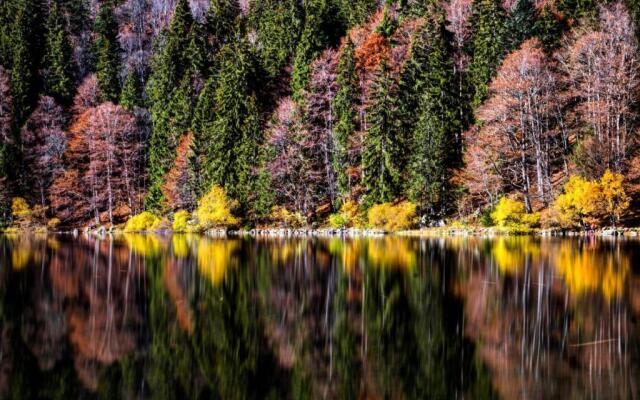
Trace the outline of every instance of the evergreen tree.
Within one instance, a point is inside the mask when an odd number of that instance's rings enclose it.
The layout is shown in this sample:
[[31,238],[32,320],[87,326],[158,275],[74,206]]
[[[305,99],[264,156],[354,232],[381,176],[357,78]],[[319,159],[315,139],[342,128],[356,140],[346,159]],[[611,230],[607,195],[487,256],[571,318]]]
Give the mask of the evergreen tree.
[[256,34],[256,48],[262,67],[268,74],[268,78],[276,78],[288,64],[294,53],[299,41],[302,24],[302,10],[298,0],[255,0],[251,2],[250,23]]
[[74,92],[74,82],[72,70],[71,51],[71,47],[68,39],[64,17],[57,1],[53,0],[51,4],[49,17],[47,23],[46,50],[45,48],[44,64],[45,70],[44,75],[46,92],[50,95],[63,103],[69,100],[72,96]]
[[118,32],[118,26],[115,20],[112,9],[109,2],[105,2],[101,6],[97,15],[94,28],[96,37],[94,45],[94,49],[96,60],[96,75],[103,100],[114,102],[118,101],[120,92],[119,73],[119,62],[120,52],[119,43],[117,38]]
[[235,35],[238,22],[241,12],[238,1],[234,0],[211,0],[206,22],[206,26],[207,32],[211,38],[214,46],[214,50],[219,50],[224,44],[232,42]]
[[603,3],[598,0],[557,0],[555,4],[557,10],[567,18],[576,21],[583,21],[587,23],[592,23],[596,21],[598,13],[598,7]]
[[212,124],[205,124],[202,135],[209,138],[204,159],[205,186],[209,187],[215,184],[222,186],[232,198],[237,199],[245,208],[250,188],[250,178],[252,166],[256,164],[258,147],[260,143],[258,113],[251,83],[254,72],[253,61],[247,47],[243,42],[233,47],[225,46],[221,51],[220,69],[215,94],[215,116]]
[[460,124],[456,102],[454,67],[450,51],[447,45],[446,32],[442,18],[437,16],[429,19],[419,32],[414,42],[414,56],[423,61],[424,74],[420,76],[422,80],[417,123],[414,129],[412,138],[410,172],[409,198],[423,211],[432,215],[445,213],[445,191],[450,169],[453,168],[455,149],[452,145]]
[[534,2],[531,0],[517,0],[506,21],[505,28],[509,35],[505,35],[507,45],[509,50],[517,49],[524,41],[536,34],[537,12]]
[[35,67],[30,49],[30,43],[29,39],[30,33],[29,19],[23,14],[29,10],[19,9],[15,21],[13,36],[14,45],[12,51],[11,87],[12,97],[12,115],[16,132],[29,115],[32,105],[31,99],[35,96],[37,90],[36,85]]
[[337,83],[339,88],[337,93],[333,102],[333,110],[335,118],[334,135],[334,144],[333,163],[336,174],[337,191],[341,201],[345,201],[350,194],[351,188],[348,172],[348,167],[350,166],[349,153],[349,142],[357,130],[357,111],[356,106],[358,99],[358,87],[359,81],[356,67],[355,52],[355,48],[351,40],[347,40],[341,55],[337,72]]
[[348,27],[352,27],[366,22],[371,15],[375,12],[378,6],[377,2],[368,0],[341,0],[340,5],[341,18],[345,21]]
[[10,6],[12,2],[8,1],[2,1],[0,4],[0,64],[10,68],[12,55],[12,25],[13,27],[11,16],[15,14]]
[[367,110],[366,122],[368,127],[365,137],[362,157],[363,169],[363,184],[365,192],[365,204],[370,205],[390,201],[397,197],[399,193],[401,166],[398,162],[401,158],[402,144],[398,134],[399,110],[395,90],[395,84],[391,75],[391,71],[384,59],[378,68],[376,76],[371,88],[371,93]]
[[541,11],[536,22],[535,31],[537,36],[547,51],[552,51],[560,46],[562,35],[566,27],[562,21],[558,20],[549,6],[545,6]]
[[169,29],[159,38],[161,45],[152,61],[152,71],[147,86],[150,113],[153,126],[150,139],[149,168],[150,186],[145,203],[146,209],[159,209],[164,202],[161,187],[164,176],[169,169],[173,161],[178,140],[190,126],[190,122],[187,117],[191,115],[191,109],[185,111],[185,107],[189,107],[195,99],[189,98],[180,99],[180,93],[186,95],[192,93],[191,86],[191,77],[185,75],[192,65],[188,58],[190,44],[193,38],[192,26],[194,23],[187,0],[178,0]]
[[212,77],[207,80],[203,89],[199,95],[194,111],[192,122],[192,126],[193,138],[191,144],[191,149],[189,163],[189,168],[195,181],[194,185],[197,198],[199,198],[210,188],[205,185],[204,174],[204,167],[207,147],[214,140],[209,136],[213,131],[213,124],[215,120],[215,99],[217,78]]
[[127,75],[121,94],[120,99],[120,105],[129,110],[133,110],[135,106],[140,106],[142,102],[139,91],[140,92],[138,80],[134,71],[132,69]]
[[469,79],[473,89],[473,106],[477,106],[483,101],[487,94],[488,88],[488,84],[494,75],[504,56],[506,51],[505,40],[505,19],[503,10],[500,4],[500,0],[479,0],[474,3],[474,33],[472,46],[473,52],[471,63],[469,67]]

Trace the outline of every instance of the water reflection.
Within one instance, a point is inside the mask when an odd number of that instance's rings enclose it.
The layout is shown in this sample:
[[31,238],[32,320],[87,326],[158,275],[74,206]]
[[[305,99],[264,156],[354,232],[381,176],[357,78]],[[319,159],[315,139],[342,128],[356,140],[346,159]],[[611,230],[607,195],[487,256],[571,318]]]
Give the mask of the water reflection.
[[507,237],[490,239],[464,238],[422,240],[393,237],[374,239],[216,239],[190,235],[162,236],[129,235],[113,238],[50,236],[0,236],[0,398],[221,398],[228,399],[265,398],[408,398],[625,398],[634,397],[638,361],[636,320],[640,310],[640,280],[633,268],[640,247],[636,241]]

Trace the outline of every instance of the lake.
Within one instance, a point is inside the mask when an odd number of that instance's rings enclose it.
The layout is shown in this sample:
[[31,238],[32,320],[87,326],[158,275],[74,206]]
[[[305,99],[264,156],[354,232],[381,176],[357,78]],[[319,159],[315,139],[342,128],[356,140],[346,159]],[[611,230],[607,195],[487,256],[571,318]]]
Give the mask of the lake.
[[554,238],[522,237],[421,239],[394,237],[351,239],[291,239],[257,238],[218,239],[195,236],[159,236],[127,235],[110,238],[59,236],[0,236],[0,398],[213,399],[457,399],[638,398],[640,357],[640,241],[609,238]]

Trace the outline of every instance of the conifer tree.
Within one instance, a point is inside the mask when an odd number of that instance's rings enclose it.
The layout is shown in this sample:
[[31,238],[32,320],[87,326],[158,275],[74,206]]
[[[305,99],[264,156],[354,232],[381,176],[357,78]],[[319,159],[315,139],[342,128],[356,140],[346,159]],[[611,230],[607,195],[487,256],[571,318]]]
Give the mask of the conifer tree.
[[29,27],[30,19],[24,13],[29,11],[21,8],[17,11],[12,39],[14,44],[12,51],[11,90],[13,102],[12,105],[12,113],[14,126],[17,131],[29,114],[31,109],[32,103],[30,99],[35,95],[36,89],[36,82],[34,62],[30,50],[30,36]]
[[352,186],[349,180],[348,169],[350,165],[349,152],[349,141],[357,131],[357,111],[356,107],[358,99],[358,76],[356,68],[355,51],[354,43],[348,39],[342,52],[338,66],[337,77],[338,91],[333,102],[333,111],[335,116],[333,165],[336,172],[336,181],[339,200],[344,201],[348,198]]
[[294,94],[294,98],[299,99],[300,93],[306,86],[308,82],[310,71],[310,64],[320,53],[326,46],[329,40],[326,34],[322,29],[322,15],[318,5],[314,5],[312,1],[311,5],[306,8],[304,27],[297,48],[293,66],[291,87]]
[[134,71],[130,70],[125,81],[121,94],[120,99],[120,105],[127,110],[133,110],[135,106],[140,106],[142,102],[140,96],[140,91],[139,87],[138,80]]
[[409,191],[410,198],[423,211],[432,215],[445,213],[445,191],[450,169],[454,166],[456,149],[452,145],[460,124],[456,104],[454,67],[451,52],[447,45],[446,32],[441,16],[434,16],[422,27],[414,42],[414,55],[423,61],[422,67],[424,72],[420,78],[422,82],[418,109],[418,119],[412,135]]
[[120,49],[117,37],[118,31],[118,26],[113,14],[113,10],[109,2],[105,2],[101,6],[97,15],[94,28],[96,37],[94,47],[96,62],[96,74],[101,94],[103,100],[116,103],[118,101],[120,92],[119,73],[119,65]]
[[13,26],[11,17],[14,13],[10,6],[11,2],[9,1],[0,2],[0,64],[10,68],[12,52],[12,42],[11,38],[12,34],[12,26]]
[[551,51],[559,47],[563,32],[565,29],[564,23],[558,19],[547,4],[540,12],[536,22],[535,31],[537,36],[547,51]]
[[536,34],[537,12],[534,2],[531,0],[517,0],[507,19],[505,28],[509,35],[505,35],[507,44],[509,50],[517,49],[524,41],[532,37]]
[[378,5],[377,2],[368,0],[341,0],[340,5],[341,18],[345,21],[348,27],[352,27],[365,22],[369,17],[376,10]]
[[213,124],[215,120],[215,98],[217,81],[216,77],[212,77],[207,80],[203,89],[199,95],[194,111],[192,121],[192,127],[193,137],[191,143],[191,149],[189,161],[189,168],[195,181],[195,191],[198,198],[202,196],[209,188],[205,186],[204,173],[205,158],[207,154],[207,147],[211,144],[213,139],[209,136],[213,131]]
[[402,146],[398,133],[398,103],[395,93],[395,84],[386,60],[383,60],[376,72],[376,76],[372,86],[367,108],[367,125],[368,129],[365,136],[362,160],[363,166],[363,184],[365,192],[364,202],[368,205],[390,201],[399,194],[400,180],[402,168],[399,164],[401,157]]
[[71,99],[74,92],[74,83],[72,70],[71,51],[71,47],[68,38],[65,20],[57,0],[52,0],[49,15],[47,22],[47,31],[44,64],[45,70],[44,75],[46,92],[50,95],[63,103]]
[[473,54],[469,70],[469,79],[474,91],[472,104],[477,107],[487,95],[488,83],[494,75],[504,56],[506,48],[505,43],[505,20],[504,13],[499,0],[479,0],[474,3],[474,33],[472,46],[473,48]]
[[235,35],[239,17],[241,16],[241,12],[238,1],[234,0],[211,0],[206,22],[206,29],[213,43],[214,50],[219,50],[225,44],[233,41]]
[[147,86],[147,92],[151,117],[153,125],[150,141],[149,166],[150,187],[145,203],[145,209],[156,209],[162,207],[163,199],[161,188],[163,178],[173,162],[176,147],[179,139],[191,125],[186,115],[191,115],[191,110],[185,111],[185,107],[190,106],[194,99],[180,99],[180,93],[185,94],[191,93],[190,77],[185,77],[185,73],[190,67],[188,60],[188,53],[189,45],[192,40],[192,27],[194,23],[187,0],[178,0],[169,29],[160,38],[162,44],[152,62],[152,71]]
[[557,10],[567,18],[577,22],[582,21],[589,23],[595,21],[598,14],[598,7],[603,3],[597,0],[558,0],[555,4]]
[[250,24],[256,35],[256,49],[263,69],[269,74],[269,78],[277,77],[293,56],[300,37],[302,26],[302,8],[297,0],[252,0],[250,14]]

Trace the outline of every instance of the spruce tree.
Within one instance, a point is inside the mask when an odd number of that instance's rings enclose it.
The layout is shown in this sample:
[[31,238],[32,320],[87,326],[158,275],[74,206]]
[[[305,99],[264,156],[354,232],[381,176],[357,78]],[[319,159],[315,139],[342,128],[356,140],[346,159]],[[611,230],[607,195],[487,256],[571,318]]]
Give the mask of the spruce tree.
[[346,200],[350,194],[351,186],[349,181],[348,170],[350,165],[349,154],[349,141],[357,131],[357,111],[356,107],[358,99],[358,76],[356,68],[355,51],[355,47],[351,40],[348,39],[341,54],[337,72],[337,83],[339,88],[337,93],[333,102],[333,111],[335,119],[334,132],[334,142],[333,163],[336,174],[337,189],[339,198],[342,202]]
[[119,65],[120,49],[117,37],[118,31],[118,26],[113,14],[112,8],[109,2],[105,2],[101,6],[97,15],[94,28],[96,39],[95,37],[94,49],[96,61],[96,75],[101,94],[103,100],[117,103],[120,94],[119,71]]
[[63,103],[71,99],[74,92],[74,82],[72,70],[71,50],[71,46],[68,39],[64,17],[57,1],[53,0],[51,4],[49,16],[47,22],[47,29],[46,44],[44,60],[44,70],[45,89],[47,93],[59,101]]
[[13,45],[12,52],[11,86],[12,100],[12,113],[15,132],[19,129],[28,116],[31,110],[33,101],[37,90],[36,85],[36,65],[34,65],[34,58],[31,51],[32,25],[31,27],[32,19],[26,14],[30,12],[30,8],[25,5],[17,9],[12,36]]
[[214,46],[214,50],[219,50],[224,44],[229,43],[235,38],[236,30],[238,21],[241,15],[239,4],[236,0],[211,0],[206,22],[206,28],[207,32],[211,38]]
[[505,36],[508,48],[511,51],[516,49],[526,40],[532,37],[536,34],[536,25],[537,11],[534,2],[531,0],[517,0],[515,6],[509,15],[505,25],[505,31],[509,33]]
[[329,39],[326,34],[322,29],[322,10],[317,6],[310,5],[306,8],[305,21],[303,30],[297,48],[293,66],[291,87],[295,98],[300,100],[301,92],[307,85],[310,72],[310,65],[313,60],[317,58],[323,49],[327,46]]
[[537,36],[547,51],[551,52],[560,46],[562,35],[565,29],[564,22],[559,20],[547,4],[541,11],[536,22],[535,31]]
[[474,3],[474,13],[473,17],[474,25],[474,31],[472,43],[473,53],[471,63],[469,67],[469,81],[473,88],[473,105],[477,107],[486,97],[488,89],[488,84],[494,75],[504,56],[506,51],[505,38],[505,16],[499,0],[479,0]]
[[557,0],[554,5],[558,11],[567,18],[576,21],[582,21],[588,23],[592,23],[596,21],[598,13],[598,7],[603,3],[598,0]]
[[303,12],[298,0],[261,0],[251,2],[251,7],[249,21],[251,27],[256,34],[256,49],[263,70],[267,72],[269,79],[276,78],[288,64],[295,52],[301,33]]
[[369,0],[341,0],[340,5],[341,18],[345,21],[348,27],[352,27],[366,22],[369,18],[376,10],[378,6],[377,2]]
[[380,64],[371,88],[371,94],[368,103],[366,121],[368,129],[365,136],[362,158],[363,178],[363,184],[365,192],[364,203],[369,206],[378,203],[391,201],[399,195],[401,172],[402,168],[399,164],[402,146],[398,133],[399,110],[397,98],[395,93],[395,84],[387,63],[384,59]]
[[209,188],[205,185],[204,172],[205,158],[207,154],[207,148],[211,143],[212,139],[209,135],[213,132],[213,124],[215,120],[215,100],[217,77],[212,77],[207,80],[203,89],[199,95],[194,111],[192,121],[192,128],[193,136],[189,161],[189,168],[195,181],[194,187],[197,197],[201,197]]
[[142,102],[140,96],[140,91],[139,87],[138,80],[134,71],[130,70],[125,81],[121,94],[120,99],[120,105],[129,110],[133,110],[135,106],[140,106]]
[[445,198],[449,172],[455,165],[455,149],[452,145],[460,124],[457,106],[454,67],[442,17],[434,16],[421,28],[414,42],[413,57],[418,57],[422,62],[424,72],[421,76],[417,122],[412,134],[409,194],[410,199],[417,204],[420,210],[431,215],[443,215],[445,211]]
[[145,203],[145,209],[160,209],[164,202],[161,187],[164,176],[172,164],[175,154],[175,149],[179,138],[190,126],[190,121],[185,121],[185,114],[190,116],[191,110],[185,111],[185,107],[190,106],[194,99],[188,98],[180,99],[179,93],[186,95],[191,93],[190,76],[185,77],[192,65],[189,61],[189,46],[192,41],[192,27],[194,23],[187,0],[178,0],[169,29],[160,36],[159,40],[161,45],[152,61],[151,66],[152,71],[147,84],[147,92],[149,103],[149,108],[153,125],[150,141],[149,166],[150,187]]
[[10,6],[12,2],[8,1],[2,1],[0,4],[0,64],[9,68],[11,64],[12,52],[12,18],[14,12]]

